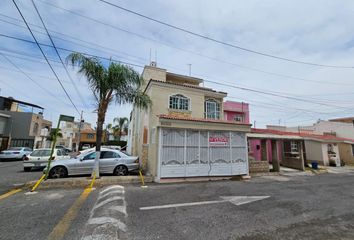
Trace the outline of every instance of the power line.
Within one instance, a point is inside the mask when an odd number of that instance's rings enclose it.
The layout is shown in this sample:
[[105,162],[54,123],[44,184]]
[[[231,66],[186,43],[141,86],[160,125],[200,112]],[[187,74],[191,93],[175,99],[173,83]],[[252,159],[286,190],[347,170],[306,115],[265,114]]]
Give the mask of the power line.
[[[204,79],[205,82],[208,82],[213,83],[219,85],[230,87],[238,89],[245,91],[249,91],[263,94],[268,95],[295,100],[304,102],[313,103],[320,105],[345,109],[351,109],[353,108],[349,108],[335,105],[326,104],[320,102],[310,101],[307,99],[303,99],[295,97],[280,95],[281,94],[272,93],[260,90],[253,89],[244,87],[240,87],[229,84],[223,83],[218,82],[210,80],[206,80]],[[23,41],[31,43],[33,43],[32,41],[19,38],[2,34],[0,34],[0,36],[3,36]],[[126,64],[131,65],[137,67],[144,68],[144,66],[132,63],[124,62]],[[91,54],[83,53],[84,54],[90,56],[101,58],[108,60],[110,60],[109,58],[99,57]],[[63,48],[58,47],[58,49],[61,49],[65,51],[74,52],[73,50],[70,50]],[[45,46],[52,47],[52,46],[44,44],[38,43]]]
[[[98,51],[108,53],[115,52],[118,54],[126,55],[126,56],[131,58],[138,59],[145,62],[147,61],[147,59],[129,54],[125,52],[119,51],[115,49],[111,48],[92,42],[80,39],[54,30],[48,28],[48,32],[49,31],[56,34],[64,36],[74,40],[70,40],[60,37],[51,35],[53,39],[54,38],[68,42],[69,42],[82,47]],[[0,20],[0,21],[9,24],[19,27],[23,28],[27,28],[24,26],[8,21],[1,19]],[[103,50],[87,46],[87,45],[80,44],[77,42],[82,42],[91,45],[96,46],[109,51],[103,51]],[[0,13],[0,15],[13,20],[23,22],[19,19],[15,18]],[[30,26],[32,26],[36,27],[40,29],[44,28],[40,26],[32,23],[29,23]],[[44,34],[46,33],[37,30],[33,30],[31,31],[46,35]],[[120,58],[120,56],[116,55],[112,55],[118,58]]]
[[[61,47],[57,47],[57,49],[72,53],[74,52],[78,52],[82,54],[87,56],[99,58],[104,60],[111,61],[128,65],[137,67],[144,68],[144,66],[119,60],[115,60],[111,58],[99,56],[92,54],[84,52],[77,51],[66,48]],[[0,36],[16,40],[33,44],[37,44],[37,42],[21,38],[0,33]],[[39,45],[47,47],[53,48],[53,46],[47,44],[41,43],[38,42]]]
[[[125,62],[113,60],[114,61],[121,63],[123,63],[137,67],[142,68],[143,68],[143,66],[136,64],[131,63],[129,62]],[[95,57],[107,60],[112,60],[112,59],[87,53],[82,53],[86,55]],[[17,40],[23,41],[31,43],[36,43],[25,39],[21,39],[16,37],[8,36],[4,35],[6,36],[5,37],[13,38]],[[70,52],[74,52],[74,50],[72,50],[64,48],[57,47],[58,49],[62,49],[62,50]],[[315,100],[325,101],[329,101],[331,100],[321,99],[310,98],[310,99]],[[53,46],[45,44],[39,43],[42,45],[47,46],[52,48]],[[287,94],[289,93],[274,92],[273,90],[273,93]],[[211,77],[200,75],[201,76],[204,78],[209,78]],[[4,36],[3,34],[0,34],[0,36]],[[259,91],[263,91],[265,90],[261,90]],[[224,80],[223,82],[225,82]],[[232,84],[231,82],[230,84]]]
[[31,0],[31,1],[44,28],[50,40],[57,55],[63,67],[75,90],[83,104],[87,109],[87,107],[86,102],[85,102],[83,97],[79,91],[67,68],[62,59],[50,34],[42,18],[38,9],[33,0]]
[[209,59],[218,62],[238,67],[239,68],[246,69],[252,71],[274,76],[297,80],[307,82],[311,82],[325,84],[331,84],[336,85],[340,84],[345,85],[350,85],[345,83],[325,81],[306,79],[299,77],[287,75],[285,74],[272,72],[252,67],[246,66],[231,62],[220,59],[206,55],[202,53],[189,50],[185,49],[175,46],[169,44],[152,38],[147,37],[141,34],[130,31],[102,21],[65,8],[56,5],[51,3],[40,0],[37,0],[42,3],[69,13],[73,15],[78,16],[85,19],[111,28],[134,36],[154,42],[161,44],[168,47],[189,53]]
[[58,81],[63,90],[70,101],[71,103],[74,107],[78,114],[80,115],[80,112],[74,103],[66,90],[64,86],[60,80],[54,69],[50,63],[40,45],[34,35],[32,31],[22,13],[15,1],[16,0],[12,0],[15,6],[22,18],[32,36],[36,43],[36,44],[41,52],[47,63],[50,68]]
[[353,66],[328,65],[309,62],[308,62],[282,57],[277,56],[247,48],[243,47],[230,43],[225,42],[223,41],[194,32],[181,27],[176,26],[171,24],[151,17],[144,15],[141,13],[131,10],[105,0],[97,0],[111,6],[138,16],[163,25],[180,31],[191,35],[211,41],[219,44],[237,49],[255,54],[271,58],[285,61],[290,62],[302,64],[316,66],[320,67],[337,68],[354,68]]
[[[298,101],[307,102],[311,102],[308,100],[295,97],[287,96],[282,95],[268,92],[252,89],[248,88],[235,86],[230,84],[222,83],[210,80],[206,80],[204,79],[205,82],[207,82],[219,85],[230,87],[241,90],[246,91],[254,92],[263,94],[268,95],[284,98]],[[332,107],[347,109],[351,109],[352,110],[354,108],[350,108],[339,106],[333,105],[317,102],[312,101],[312,103],[314,103],[320,105]]]
[[38,83],[30,76],[25,72],[17,65],[12,61],[4,54],[1,52],[0,51],[0,55],[5,59],[20,72],[24,75],[31,81],[40,88],[44,91],[49,95],[61,102],[63,102],[60,100],[54,95],[40,84]]
[[[231,87],[246,91],[250,91],[263,94],[279,97],[300,101],[307,102],[311,102],[310,100],[304,99],[289,96],[285,96],[275,93],[268,92],[244,87],[238,87],[230,84],[222,83],[210,80],[205,80],[203,81],[212,83],[229,87]],[[0,36],[8,37],[9,38],[18,40],[30,43],[36,43],[34,42],[29,40],[23,39],[17,37],[9,36],[4,34],[0,34]],[[349,108],[333,105],[326,104],[324,103],[311,101],[314,103],[320,105],[339,108],[347,109],[351,109],[353,108]],[[113,60],[105,57],[102,57],[87,53],[82,53],[82,54],[107,60]],[[123,62],[126,64],[137,67],[143,68],[145,67],[141,65],[128,62]],[[57,47],[59,49],[70,52],[74,52],[75,51],[71,50],[65,48]],[[51,47],[53,46],[45,44],[42,43],[38,43],[41,45]],[[122,61],[115,61],[121,63]]]

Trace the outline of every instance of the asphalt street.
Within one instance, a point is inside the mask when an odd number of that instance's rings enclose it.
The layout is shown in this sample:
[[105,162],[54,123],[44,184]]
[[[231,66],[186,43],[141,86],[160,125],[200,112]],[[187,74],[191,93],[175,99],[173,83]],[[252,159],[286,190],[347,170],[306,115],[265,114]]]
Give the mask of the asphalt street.
[[[235,182],[231,181],[160,185],[154,185],[146,189],[131,186],[126,188],[126,196],[128,217],[128,229],[130,239],[242,239],[354,239],[354,174],[324,174],[313,176],[281,177],[266,177],[256,178],[248,182]],[[229,202],[151,210],[145,211],[140,210],[141,207],[171,204],[220,200],[220,196],[270,196],[269,198],[237,206]]]
[[36,180],[40,178],[42,174],[42,170],[40,169],[34,170],[30,172],[24,172],[23,169],[22,161],[10,161],[4,162],[0,161],[0,194],[2,194],[10,190],[15,187],[23,184],[29,181]]
[[[35,194],[28,194],[23,190],[0,200],[0,239],[137,239],[280,239],[354,239],[354,172],[338,174],[325,174],[310,176],[277,176],[252,178],[251,181],[224,181],[169,184],[150,184],[146,189],[137,184],[129,184],[122,186],[111,186],[94,190],[85,194],[84,189],[65,189],[40,190]],[[264,197],[255,200],[250,197]],[[55,235],[62,238],[51,238]]]

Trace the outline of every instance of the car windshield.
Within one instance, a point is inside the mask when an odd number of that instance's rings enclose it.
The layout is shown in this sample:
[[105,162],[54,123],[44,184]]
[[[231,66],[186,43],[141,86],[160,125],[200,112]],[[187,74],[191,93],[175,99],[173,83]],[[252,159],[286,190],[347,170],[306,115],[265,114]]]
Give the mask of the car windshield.
[[37,150],[33,151],[30,155],[31,156],[39,157],[46,156],[50,156],[50,154],[51,150]]
[[22,150],[22,147],[12,147],[8,150],[17,151],[18,151]]

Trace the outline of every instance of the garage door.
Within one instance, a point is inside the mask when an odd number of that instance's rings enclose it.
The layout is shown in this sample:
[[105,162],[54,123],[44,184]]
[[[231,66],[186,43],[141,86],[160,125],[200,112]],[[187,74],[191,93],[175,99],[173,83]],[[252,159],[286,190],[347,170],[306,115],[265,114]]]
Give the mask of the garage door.
[[161,164],[160,169],[162,178],[173,177],[211,176],[224,176],[248,174],[247,147],[246,144],[245,133],[225,131],[204,131],[177,129],[169,129],[163,128],[160,140],[160,154]]

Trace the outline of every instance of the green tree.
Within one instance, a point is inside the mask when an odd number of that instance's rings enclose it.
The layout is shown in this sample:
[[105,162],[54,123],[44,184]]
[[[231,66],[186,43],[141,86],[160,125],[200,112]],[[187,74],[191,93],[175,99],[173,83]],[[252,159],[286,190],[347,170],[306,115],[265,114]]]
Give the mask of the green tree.
[[61,131],[60,127],[59,129],[55,128],[52,128],[50,132],[48,138],[47,136],[47,140],[52,141],[54,140],[54,136],[56,131],[58,131],[57,136],[57,137],[62,138],[63,136],[61,132]]
[[97,109],[96,152],[96,158],[92,174],[99,178],[99,159],[102,141],[103,125],[105,121],[106,113],[109,106],[114,101],[120,105],[129,103],[141,108],[146,109],[152,104],[151,100],[148,95],[141,91],[141,87],[143,83],[143,79],[141,78],[139,73],[132,68],[128,66],[113,62],[109,62],[108,67],[107,67],[95,57],[88,57],[80,53],[71,53],[66,59],[67,63],[74,67],[78,67],[78,73],[82,74],[86,77],[90,87],[97,102]]
[[118,138],[119,142],[121,140],[121,136],[123,132],[126,132],[127,134],[128,128],[128,118],[124,117],[118,117],[113,119],[113,123],[114,123],[118,124],[114,127],[116,133],[117,133]]

